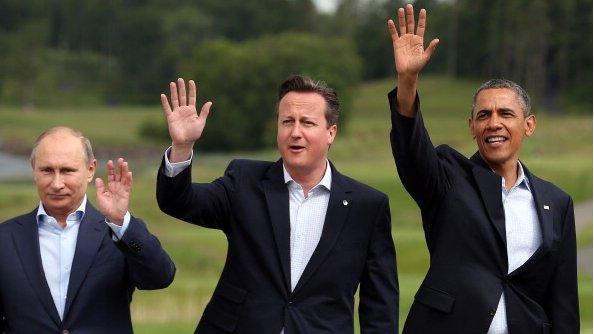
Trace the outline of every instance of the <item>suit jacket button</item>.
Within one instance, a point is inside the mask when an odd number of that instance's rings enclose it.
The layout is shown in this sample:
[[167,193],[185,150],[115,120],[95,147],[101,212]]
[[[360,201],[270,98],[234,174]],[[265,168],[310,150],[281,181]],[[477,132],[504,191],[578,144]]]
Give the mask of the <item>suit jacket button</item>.
[[62,334],[69,334],[69,331],[65,329],[62,331]]
[[495,309],[491,309],[489,312],[490,317],[491,316],[494,316],[496,314],[496,310]]

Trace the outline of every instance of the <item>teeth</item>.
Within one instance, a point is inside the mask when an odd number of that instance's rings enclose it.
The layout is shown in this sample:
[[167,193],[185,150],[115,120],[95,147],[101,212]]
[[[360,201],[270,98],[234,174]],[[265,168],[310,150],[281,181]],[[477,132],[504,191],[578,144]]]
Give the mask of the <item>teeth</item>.
[[506,140],[505,139],[505,137],[489,137],[488,139],[487,137],[487,142],[490,143],[502,141]]

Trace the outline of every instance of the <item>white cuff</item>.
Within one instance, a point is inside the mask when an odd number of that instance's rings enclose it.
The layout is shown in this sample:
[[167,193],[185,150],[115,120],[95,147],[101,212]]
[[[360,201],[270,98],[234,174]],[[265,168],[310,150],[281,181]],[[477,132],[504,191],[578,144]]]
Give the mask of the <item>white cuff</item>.
[[124,234],[127,229],[131,219],[131,216],[129,212],[126,212],[123,223],[121,226],[109,222],[106,217],[105,221],[109,227],[110,227],[113,232],[112,239],[113,241],[117,241],[121,240]]
[[171,146],[167,149],[166,149],[164,157],[165,157],[165,165],[164,174],[169,177],[174,177],[176,176],[189,166],[190,166],[193,156],[193,150],[189,159],[185,161],[175,163],[171,163],[169,160],[168,155],[170,154]]

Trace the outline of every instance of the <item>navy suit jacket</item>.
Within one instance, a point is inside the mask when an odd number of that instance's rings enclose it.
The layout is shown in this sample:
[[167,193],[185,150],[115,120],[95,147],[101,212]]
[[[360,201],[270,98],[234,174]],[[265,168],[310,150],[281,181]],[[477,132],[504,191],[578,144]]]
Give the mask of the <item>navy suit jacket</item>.
[[47,333],[133,333],[129,307],[134,289],[160,289],[168,286],[174,278],[175,266],[169,257],[161,247],[157,238],[150,234],[142,221],[133,217],[122,239],[116,243],[112,239],[112,231],[104,221],[105,219],[91,204],[87,203],[84,217],[80,224],[67,294],[63,320],[59,316],[51,295],[42,266],[36,218],[37,209],[27,214],[9,220],[0,225],[0,316],[3,320],[0,329],[0,333],[42,334]]
[[483,333],[487,331],[495,314],[502,291],[504,292],[509,333],[549,333],[570,334],[579,332],[575,227],[572,199],[568,195],[552,184],[535,176],[522,164],[533,196],[542,234],[542,243],[535,253],[520,267],[508,274],[505,217],[501,194],[501,178],[491,170],[478,153],[468,159],[447,145],[433,148],[419,110],[413,119],[400,115],[396,106],[396,91],[389,93],[392,121],[391,143],[399,175],[403,185],[420,207],[427,246],[430,254],[430,267],[416,295],[404,327],[404,333]]
[[177,176],[170,178],[159,172],[157,184],[157,198],[160,207],[165,213],[194,224],[223,230],[228,240],[228,252],[226,262],[218,284],[197,328],[196,333],[238,333],[279,334],[283,327],[286,334],[305,333],[353,333],[354,296],[359,286],[360,292],[359,316],[362,333],[397,333],[398,314],[398,291],[394,245],[391,235],[388,196],[340,174],[332,165],[332,180],[330,198],[321,238],[295,289],[291,292],[290,275],[290,239],[289,194],[283,178],[282,160],[274,162],[234,160],[229,165],[223,177],[206,184],[191,183],[191,167],[187,168]]

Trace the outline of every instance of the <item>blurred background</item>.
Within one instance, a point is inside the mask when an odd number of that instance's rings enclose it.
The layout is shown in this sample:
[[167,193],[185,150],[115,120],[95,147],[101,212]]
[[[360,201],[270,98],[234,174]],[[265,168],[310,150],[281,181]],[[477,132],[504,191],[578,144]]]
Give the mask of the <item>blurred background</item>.
[[[215,103],[203,136],[195,148],[194,181],[209,182],[221,175],[231,158],[275,159],[275,104],[277,86],[291,73],[302,73],[324,81],[337,89],[343,106],[337,139],[329,155],[339,170],[390,195],[393,234],[396,246],[401,293],[400,328],[429,264],[418,209],[403,188],[396,173],[389,145],[389,111],[386,95],[395,85],[392,52],[386,22],[404,1],[368,0],[106,0],[0,0],[0,221],[32,210],[39,203],[27,159],[36,136],[52,125],[68,125],[81,130],[91,141],[100,163],[122,156],[130,160],[135,176],[131,213],[145,220],[177,264],[178,273],[172,287],[156,292],[136,291],[132,305],[134,326],[137,333],[192,333],[212,292],[225,261],[227,244],[222,232],[200,228],[172,219],[160,212],[155,201],[155,178],[160,159],[169,142],[166,124],[160,107],[159,93],[168,93],[168,83],[180,76],[198,82],[199,104],[210,99]],[[560,186],[574,198],[578,238],[580,307],[583,333],[592,333],[592,6],[591,0],[429,0],[414,2],[416,13],[421,7],[428,10],[426,41],[437,37],[442,40],[428,67],[423,71],[419,89],[427,126],[435,144],[447,143],[469,156],[477,150],[466,125],[473,92],[482,82],[493,77],[504,77],[522,84],[530,93],[538,120],[537,132],[524,143],[522,159],[535,174]],[[92,185],[88,193],[92,202],[96,198]],[[100,168],[98,176],[105,177],[105,168]]]

